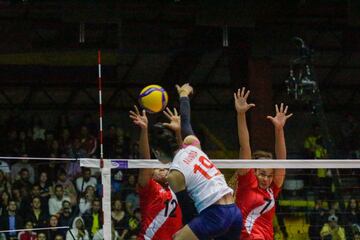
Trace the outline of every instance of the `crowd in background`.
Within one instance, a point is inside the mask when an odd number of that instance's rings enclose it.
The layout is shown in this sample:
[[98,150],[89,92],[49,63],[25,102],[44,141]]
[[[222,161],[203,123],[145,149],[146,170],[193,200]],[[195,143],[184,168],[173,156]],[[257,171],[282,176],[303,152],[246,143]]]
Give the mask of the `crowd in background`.
[[[11,116],[1,124],[1,130],[3,134],[0,138],[0,155],[24,157],[20,160],[12,160],[0,159],[0,228],[12,230],[24,228],[29,229],[36,228],[65,226],[69,227],[55,230],[37,231],[9,232],[0,234],[0,239],[18,239],[22,240],[35,239],[76,239],[80,236],[84,239],[102,239],[101,181],[99,169],[80,168],[79,161],[46,161],[26,160],[28,156],[59,158],[99,157],[98,124],[90,115],[84,115],[77,124],[71,123],[66,115],[60,115],[56,125],[51,129],[47,128],[39,116],[35,116],[29,120]],[[317,193],[315,197],[315,207],[308,211],[307,218],[309,225],[309,238],[314,239],[346,239],[360,239],[360,220],[357,189],[353,187],[347,189],[341,188],[339,181],[343,176],[352,177],[357,181],[359,172],[355,170],[338,171],[327,169],[315,169],[302,174],[304,186],[312,186],[312,191]],[[135,239],[138,231],[141,218],[139,210],[139,199],[136,190],[137,175],[136,171],[128,171],[112,170],[112,211],[113,235],[120,239]],[[105,129],[104,144],[105,158],[140,158],[136,140],[130,138],[128,133],[116,125],[110,125]],[[314,124],[312,133],[304,140],[304,157],[312,159],[328,158],[330,149],[327,145],[319,125]],[[359,132],[359,125],[350,114],[340,129],[343,136],[343,147],[348,157],[358,158],[359,153],[357,136]],[[277,212],[281,215],[281,209]],[[307,196],[296,196],[306,198]]]

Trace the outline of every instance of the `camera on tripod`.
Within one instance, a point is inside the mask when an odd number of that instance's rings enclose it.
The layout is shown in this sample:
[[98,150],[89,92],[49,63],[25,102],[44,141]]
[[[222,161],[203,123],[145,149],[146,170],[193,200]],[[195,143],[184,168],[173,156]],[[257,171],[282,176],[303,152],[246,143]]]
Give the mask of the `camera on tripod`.
[[302,39],[296,36],[293,40],[296,42],[297,46],[298,53],[296,57],[290,60],[290,64],[289,77],[285,81],[286,86],[288,94],[292,96],[297,100],[301,100],[310,96],[314,94],[318,91],[317,84],[314,78],[311,68],[311,63],[312,59],[313,51],[307,47]]

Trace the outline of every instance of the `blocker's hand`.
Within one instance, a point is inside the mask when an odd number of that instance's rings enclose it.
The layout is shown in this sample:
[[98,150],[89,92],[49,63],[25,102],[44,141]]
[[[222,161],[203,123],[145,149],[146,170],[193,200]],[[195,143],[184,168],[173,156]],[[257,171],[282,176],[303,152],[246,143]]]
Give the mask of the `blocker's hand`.
[[276,129],[280,129],[283,128],[288,118],[289,118],[293,115],[292,113],[287,115],[288,106],[286,104],[285,109],[283,103],[280,104],[280,110],[277,104],[275,106],[276,114],[273,118],[272,116],[267,116],[267,120],[268,118],[273,124]]
[[163,111],[164,115],[170,120],[170,123],[163,123],[164,126],[175,132],[179,132],[181,129],[181,120],[180,116],[177,111],[175,107],[173,113],[167,106],[166,111]]
[[237,89],[239,90],[235,93],[234,94],[234,100],[235,106],[237,113],[243,113],[247,112],[250,108],[255,107],[255,104],[251,103],[249,104],[247,103],[247,99],[250,93],[250,92],[248,89],[247,92],[244,86],[242,89]]
[[143,129],[148,127],[148,120],[146,115],[146,111],[144,110],[143,110],[141,115],[139,111],[139,110],[135,104],[134,107],[135,113],[134,111],[130,111],[129,114],[130,114],[129,116],[133,121],[134,124],[139,126],[140,128],[144,128]]

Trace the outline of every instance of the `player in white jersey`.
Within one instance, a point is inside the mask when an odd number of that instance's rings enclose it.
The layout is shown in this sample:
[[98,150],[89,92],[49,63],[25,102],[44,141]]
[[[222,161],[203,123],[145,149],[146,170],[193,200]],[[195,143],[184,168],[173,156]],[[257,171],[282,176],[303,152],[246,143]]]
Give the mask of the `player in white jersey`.
[[[240,211],[234,202],[232,189],[227,185],[223,175],[209,159],[207,155],[199,148],[199,140],[193,135],[187,136],[184,140],[185,145],[182,149],[178,150],[175,138],[171,131],[158,125],[156,125],[158,131],[152,144],[152,149],[156,157],[163,162],[171,162],[170,167],[170,172],[168,176],[168,181],[172,189],[176,194],[180,206],[182,210],[183,219],[187,219],[189,215],[192,216],[191,210],[191,203],[189,197],[194,201],[198,215],[194,218],[173,236],[173,239],[179,240],[204,239],[239,239],[242,225],[242,219]],[[177,88],[181,97],[187,97],[191,93],[192,89],[188,84]]]

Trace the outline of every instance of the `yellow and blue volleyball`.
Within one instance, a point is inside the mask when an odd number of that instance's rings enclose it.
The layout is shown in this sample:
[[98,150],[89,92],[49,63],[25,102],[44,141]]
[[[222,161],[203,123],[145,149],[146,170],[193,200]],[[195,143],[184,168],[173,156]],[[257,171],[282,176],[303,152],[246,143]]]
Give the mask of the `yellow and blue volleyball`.
[[161,111],[164,110],[167,105],[168,101],[168,95],[167,93],[161,86],[157,85],[149,85],[141,90],[140,94],[138,98],[139,103],[143,109],[150,113],[156,113]]

